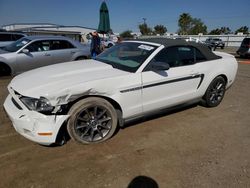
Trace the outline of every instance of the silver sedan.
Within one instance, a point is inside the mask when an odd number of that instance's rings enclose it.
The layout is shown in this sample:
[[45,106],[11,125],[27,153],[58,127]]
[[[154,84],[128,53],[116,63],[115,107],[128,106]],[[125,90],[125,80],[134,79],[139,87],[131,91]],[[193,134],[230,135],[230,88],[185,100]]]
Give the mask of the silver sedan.
[[71,61],[85,59],[90,56],[90,48],[88,45],[84,45],[78,42],[62,36],[27,36],[29,37],[24,37],[13,43],[1,49],[0,50],[0,76],[9,75],[14,75],[36,68],[53,64]]

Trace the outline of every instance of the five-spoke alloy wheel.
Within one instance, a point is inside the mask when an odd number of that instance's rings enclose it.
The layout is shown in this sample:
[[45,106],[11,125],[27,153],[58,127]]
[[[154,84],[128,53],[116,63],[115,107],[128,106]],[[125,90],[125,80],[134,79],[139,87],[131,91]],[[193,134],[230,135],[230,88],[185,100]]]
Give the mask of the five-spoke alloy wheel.
[[87,144],[102,142],[106,140],[111,137],[114,133],[116,129],[117,125],[117,114],[113,106],[109,102],[104,99],[95,97],[90,97],[80,101],[73,105],[69,112],[70,117],[68,121],[67,127],[70,137],[75,140],[82,143]]

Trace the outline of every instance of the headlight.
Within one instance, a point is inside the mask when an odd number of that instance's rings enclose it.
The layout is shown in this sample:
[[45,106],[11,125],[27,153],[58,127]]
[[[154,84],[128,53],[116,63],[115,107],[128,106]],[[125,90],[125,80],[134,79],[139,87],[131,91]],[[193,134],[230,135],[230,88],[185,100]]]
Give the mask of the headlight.
[[49,112],[53,111],[54,108],[46,98],[42,98],[42,97],[39,99],[27,97],[22,96],[24,97],[20,97],[20,99],[26,107],[30,110],[37,111],[42,113],[45,112]]

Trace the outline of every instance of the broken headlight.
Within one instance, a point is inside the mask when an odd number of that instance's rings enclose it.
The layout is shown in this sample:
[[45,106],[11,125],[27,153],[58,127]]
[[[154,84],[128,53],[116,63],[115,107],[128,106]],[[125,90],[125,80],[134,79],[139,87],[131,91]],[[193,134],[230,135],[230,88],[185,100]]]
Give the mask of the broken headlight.
[[39,99],[28,97],[22,96],[24,97],[20,97],[20,99],[26,107],[30,110],[37,111],[42,113],[49,112],[53,111],[54,108],[46,98],[42,98],[42,97]]

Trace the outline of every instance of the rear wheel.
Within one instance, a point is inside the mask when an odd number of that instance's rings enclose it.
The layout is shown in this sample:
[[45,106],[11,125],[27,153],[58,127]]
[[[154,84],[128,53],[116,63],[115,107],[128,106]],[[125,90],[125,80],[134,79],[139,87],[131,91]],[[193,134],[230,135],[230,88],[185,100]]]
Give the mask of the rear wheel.
[[110,103],[104,99],[95,97],[90,97],[80,101],[73,105],[69,112],[70,117],[67,124],[67,129],[69,134],[71,138],[81,143],[85,144],[89,144],[102,142],[110,138],[114,133],[117,127],[118,119],[116,111]]
[[226,88],[226,83],[225,79],[221,76],[218,76],[212,81],[207,89],[207,90],[203,98],[205,105],[205,106],[210,107],[214,107],[218,106],[221,102],[224,96]]
[[0,76],[7,76],[11,75],[11,71],[10,67],[2,63],[0,63]]

